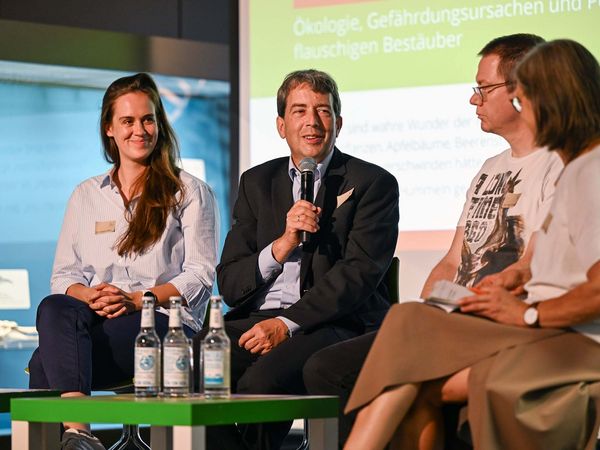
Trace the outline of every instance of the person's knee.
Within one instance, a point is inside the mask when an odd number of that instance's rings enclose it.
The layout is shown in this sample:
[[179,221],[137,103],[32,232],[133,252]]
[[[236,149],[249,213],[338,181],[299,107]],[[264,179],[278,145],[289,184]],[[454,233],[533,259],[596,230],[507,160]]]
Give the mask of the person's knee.
[[309,393],[314,394],[348,396],[356,381],[361,368],[365,360],[376,334],[369,333],[361,336],[343,341],[325,348],[317,352],[310,357],[304,366],[303,373],[304,382]]
[[44,298],[40,303],[37,310],[37,316],[38,320],[46,321],[51,323],[63,316],[64,309],[72,306],[69,301],[65,299],[66,296],[58,294],[53,294]]
[[277,370],[280,368],[264,364],[258,363],[248,368],[240,378],[237,383],[236,392],[246,394],[286,394],[297,393],[297,384],[295,380],[301,378],[301,374],[299,368],[296,378],[292,369],[284,370]]
[[93,319],[93,312],[86,303],[65,295],[59,294],[55,294],[45,297],[40,303],[37,310],[37,328],[39,333],[42,334],[46,331],[55,329],[62,326],[67,322],[69,324],[73,323],[78,328],[84,328],[88,326]]
[[237,386],[237,392],[245,394],[273,394],[282,393],[280,384],[269,374],[262,371],[252,371],[248,370],[238,381]]
[[459,403],[467,401],[468,393],[468,382],[470,370],[469,368],[462,370],[447,378],[443,383],[441,387],[441,392],[440,396],[443,403]]
[[332,387],[338,384],[336,381],[339,377],[339,373],[336,369],[335,359],[329,353],[327,348],[316,353],[309,358],[305,364],[303,370],[303,378],[307,391],[311,394],[326,394],[330,392]]

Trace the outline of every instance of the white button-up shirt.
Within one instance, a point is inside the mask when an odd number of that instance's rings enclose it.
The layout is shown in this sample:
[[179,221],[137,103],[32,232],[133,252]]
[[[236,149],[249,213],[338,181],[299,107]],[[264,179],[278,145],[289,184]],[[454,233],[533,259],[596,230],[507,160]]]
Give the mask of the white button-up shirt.
[[[160,239],[143,254],[119,256],[116,250],[116,243],[128,228],[127,217],[137,203],[135,199],[130,203],[128,212],[110,171],[105,174],[90,178],[76,187],[68,203],[57,246],[51,281],[51,292],[64,294],[71,285],[79,283],[90,287],[105,281],[127,292],[146,290],[160,284],[172,283],[188,304],[182,311],[182,322],[195,330],[199,330],[202,318],[211,293],[215,275],[218,241],[219,219],[215,195],[207,184],[181,170],[180,177],[185,187],[184,203],[168,216],[165,229]],[[158,311],[168,315],[168,310],[161,307]]]

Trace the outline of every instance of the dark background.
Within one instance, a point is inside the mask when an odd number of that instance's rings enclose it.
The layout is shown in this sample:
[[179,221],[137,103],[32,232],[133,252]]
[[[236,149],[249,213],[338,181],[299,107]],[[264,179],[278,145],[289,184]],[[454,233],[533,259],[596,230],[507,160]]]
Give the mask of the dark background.
[[237,11],[237,1],[226,0],[50,0],[0,0],[0,19],[66,26],[98,30],[123,32],[151,36],[158,36],[226,44],[230,43],[232,28],[231,24],[232,16],[231,12]]

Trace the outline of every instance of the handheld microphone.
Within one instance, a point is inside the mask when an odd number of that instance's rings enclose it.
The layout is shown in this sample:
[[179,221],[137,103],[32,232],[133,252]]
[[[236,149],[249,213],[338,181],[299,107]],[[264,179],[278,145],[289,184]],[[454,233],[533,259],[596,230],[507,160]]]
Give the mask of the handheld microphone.
[[[308,157],[302,159],[299,165],[300,175],[300,198],[309,202],[314,203],[314,172],[317,166],[315,159]],[[308,242],[310,237],[310,233],[306,231],[301,231],[301,239],[302,243]]]

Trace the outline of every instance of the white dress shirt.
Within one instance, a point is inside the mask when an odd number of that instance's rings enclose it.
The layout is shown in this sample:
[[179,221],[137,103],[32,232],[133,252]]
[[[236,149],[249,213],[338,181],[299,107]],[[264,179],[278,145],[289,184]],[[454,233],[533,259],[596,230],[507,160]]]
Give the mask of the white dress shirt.
[[[202,318],[211,293],[215,275],[218,242],[219,218],[215,196],[210,187],[202,181],[181,170],[180,178],[185,187],[184,203],[168,216],[165,229],[159,240],[142,254],[119,257],[115,244],[128,228],[127,216],[135,209],[136,199],[131,202],[128,211],[117,187],[112,179],[112,170],[104,174],[90,178],[76,187],[68,203],[57,246],[51,281],[51,293],[64,294],[71,285],[78,283],[87,286],[93,286],[103,282],[109,283],[127,292],[142,291],[170,282],[180,293],[188,305],[182,309],[182,322],[198,332]],[[168,315],[168,310],[161,307],[157,311]]]

